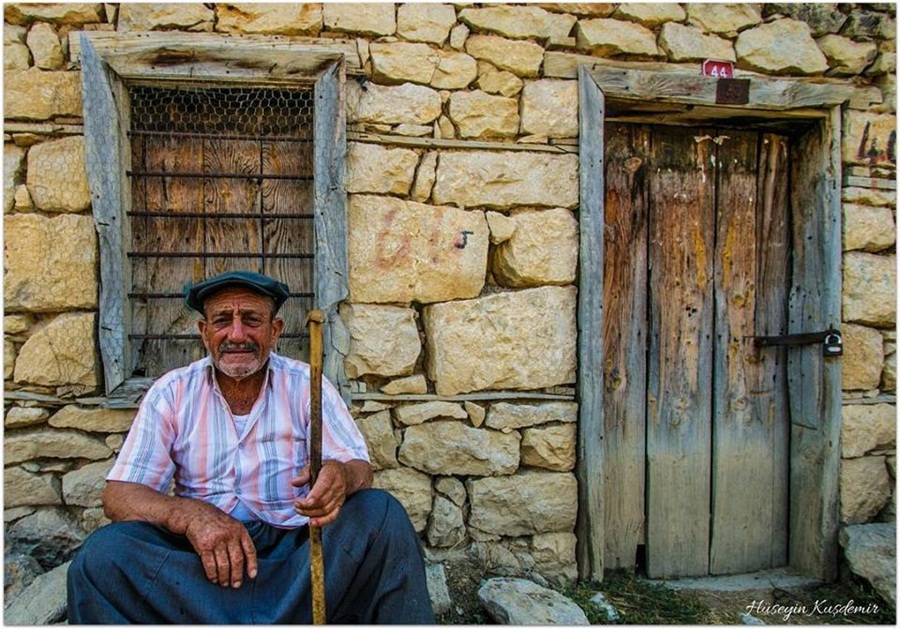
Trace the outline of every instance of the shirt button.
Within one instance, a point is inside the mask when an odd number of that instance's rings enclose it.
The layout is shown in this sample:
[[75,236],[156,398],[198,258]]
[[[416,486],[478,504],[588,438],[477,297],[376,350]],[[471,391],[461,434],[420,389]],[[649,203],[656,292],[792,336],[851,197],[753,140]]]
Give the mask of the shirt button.
[[245,445],[244,443],[240,443],[238,447],[242,450],[244,449]]
[[242,492],[240,488],[236,488],[235,491],[235,492],[237,495],[241,495]]

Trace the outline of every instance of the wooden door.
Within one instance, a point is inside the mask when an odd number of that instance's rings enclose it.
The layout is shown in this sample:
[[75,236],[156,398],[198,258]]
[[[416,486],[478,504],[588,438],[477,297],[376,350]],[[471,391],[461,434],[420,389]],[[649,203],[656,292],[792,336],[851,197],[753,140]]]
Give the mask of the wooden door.
[[788,413],[784,349],[756,349],[753,336],[787,333],[787,291],[790,232],[787,196],[787,139],[769,133],[608,123],[606,127],[606,170],[604,291],[604,420],[605,566],[634,566],[643,546],[649,576],[682,576],[744,572],[787,564]]

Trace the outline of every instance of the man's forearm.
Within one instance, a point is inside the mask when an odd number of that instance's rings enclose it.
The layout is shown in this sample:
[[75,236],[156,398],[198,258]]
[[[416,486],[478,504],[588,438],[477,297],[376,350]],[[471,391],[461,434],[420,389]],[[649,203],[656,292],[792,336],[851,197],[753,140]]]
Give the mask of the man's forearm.
[[346,482],[347,486],[346,495],[348,496],[362,489],[371,487],[373,482],[373,473],[371,465],[366,461],[354,459],[349,461],[344,464]]
[[186,527],[185,503],[188,499],[165,495],[147,486],[137,483],[117,481],[109,481],[103,493],[103,504],[105,516],[114,521],[137,520],[159,525],[173,532],[182,533]]

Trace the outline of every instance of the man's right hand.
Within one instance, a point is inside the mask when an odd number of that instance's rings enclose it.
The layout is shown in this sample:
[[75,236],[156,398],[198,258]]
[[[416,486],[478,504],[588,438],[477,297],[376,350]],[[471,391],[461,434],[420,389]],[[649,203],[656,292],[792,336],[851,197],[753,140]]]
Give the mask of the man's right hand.
[[[255,547],[248,532],[242,523],[213,506],[201,501],[182,499],[186,501],[179,507],[182,512],[173,521],[173,532],[184,534],[188,539],[200,557],[206,575],[209,580],[224,587],[230,586],[236,588],[241,586],[245,568],[248,576],[252,579],[257,575],[257,559]],[[175,526],[180,527],[183,521],[184,531],[175,530]]]
[[258,568],[255,546],[243,524],[210,504],[198,500],[164,495],[147,486],[131,482],[109,481],[103,493],[104,513],[113,521],[136,520],[157,524],[176,534],[185,535],[199,556],[208,579],[224,587],[241,587],[244,571],[252,579],[256,577]]

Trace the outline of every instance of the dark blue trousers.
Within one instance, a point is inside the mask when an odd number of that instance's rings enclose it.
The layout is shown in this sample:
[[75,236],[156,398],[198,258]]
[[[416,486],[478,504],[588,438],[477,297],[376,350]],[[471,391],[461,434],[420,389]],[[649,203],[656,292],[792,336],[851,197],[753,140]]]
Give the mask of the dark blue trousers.
[[[258,576],[254,579],[245,578],[240,588],[222,587],[207,580],[198,555],[185,537],[143,522],[118,522],[104,526],[91,534],[77,553],[68,571],[68,623],[78,624],[312,624],[308,528],[280,529],[261,523],[246,523],[258,553]],[[327,617],[328,624],[433,624],[435,620],[427,588],[420,542],[403,507],[387,492],[371,488],[352,495],[343,506],[337,520],[322,528]]]

